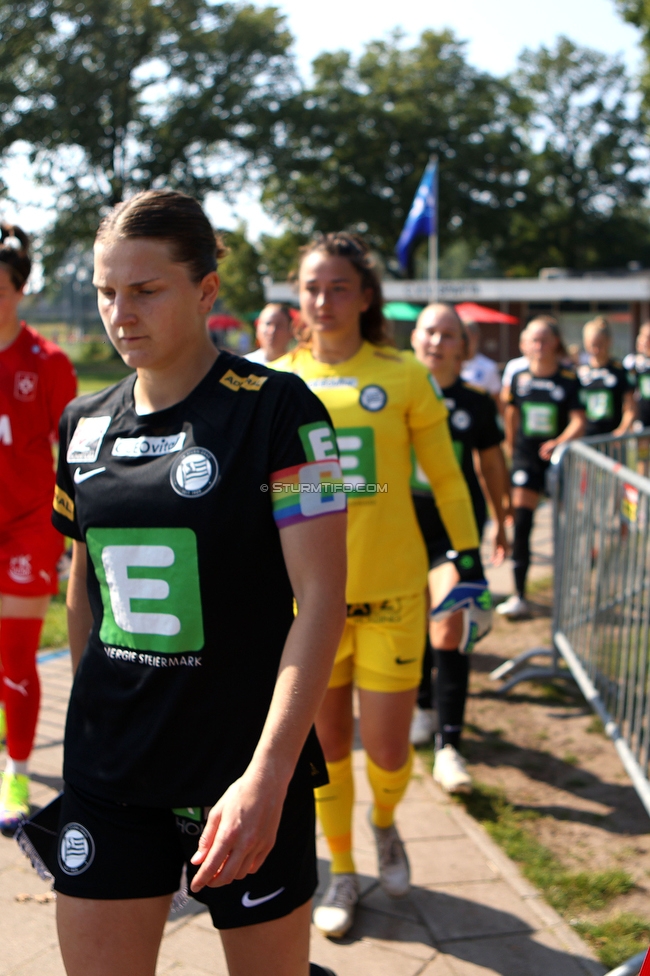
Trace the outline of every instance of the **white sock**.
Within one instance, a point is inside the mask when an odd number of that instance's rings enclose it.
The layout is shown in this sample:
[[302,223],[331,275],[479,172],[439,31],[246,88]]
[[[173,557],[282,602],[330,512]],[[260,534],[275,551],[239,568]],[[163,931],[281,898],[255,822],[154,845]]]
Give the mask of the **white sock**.
[[28,775],[28,761],[17,761],[8,756],[4,772],[10,774]]

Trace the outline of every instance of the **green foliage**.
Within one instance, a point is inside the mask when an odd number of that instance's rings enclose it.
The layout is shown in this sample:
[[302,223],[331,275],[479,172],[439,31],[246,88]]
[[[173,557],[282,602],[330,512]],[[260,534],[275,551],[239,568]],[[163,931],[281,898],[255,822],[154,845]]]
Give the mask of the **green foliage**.
[[650,238],[647,215],[643,202],[649,182],[640,165],[647,146],[642,118],[629,107],[631,84],[621,59],[576,46],[568,38],[560,37],[553,48],[542,47],[537,51],[524,50],[512,79],[525,107],[524,118],[530,142],[536,137],[536,151],[530,154],[530,175],[526,189],[526,205],[513,214],[510,239],[503,244],[502,256],[525,273],[536,273],[540,266],[561,266],[578,269],[624,266],[631,258],[650,263]]
[[40,641],[40,648],[58,648],[67,646],[68,641],[67,622],[67,615],[65,602],[67,589],[67,581],[62,581],[59,587],[59,593],[52,598],[45,619]]
[[551,905],[565,916],[586,910],[601,910],[616,897],[629,891],[635,884],[628,873],[620,870],[597,872],[570,872],[563,867],[552,852],[538,841],[526,827],[526,822],[538,818],[536,811],[520,810],[507,802],[502,791],[475,783],[474,793],[462,799],[468,811],[483,824],[488,832],[511,859],[520,864],[523,873],[536,887],[540,888]]
[[228,312],[234,315],[244,316],[248,313],[259,311],[264,303],[264,294],[259,267],[259,256],[257,250],[247,239],[245,226],[241,225],[236,231],[222,233],[223,239],[228,248],[228,253],[219,263],[220,288],[219,297]]
[[[370,43],[358,60],[345,51],[323,54],[314,61],[314,86],[287,100],[270,149],[263,199],[268,209],[301,233],[347,228],[362,231],[395,271],[393,249],[430,153],[440,156],[440,240],[442,276],[535,275],[541,266],[562,266],[579,269],[625,266],[631,259],[650,265],[650,228],[645,201],[648,179],[642,165],[648,151],[642,123],[630,100],[631,85],[621,61],[560,38],[554,47],[523,52],[517,72],[509,79],[496,79],[468,65],[463,45],[448,31],[425,31],[416,46],[405,47],[399,32],[386,41]],[[426,261],[415,248],[411,273],[426,273]]]
[[460,237],[479,243],[507,233],[510,207],[517,205],[518,187],[527,181],[527,153],[515,131],[516,120],[509,107],[514,96],[505,83],[468,66],[463,45],[448,31],[425,31],[414,48],[405,48],[398,33],[387,41],[372,42],[357,61],[346,51],[324,54],[314,61],[315,85],[285,102],[282,125],[276,128],[275,145],[268,151],[273,167],[265,183],[264,199],[269,210],[303,233],[350,228],[368,235],[375,248],[390,257],[430,153],[438,153],[441,159],[440,228],[442,247]]
[[28,143],[41,181],[55,187],[58,197],[56,222],[45,244],[46,269],[50,271],[71,240],[92,239],[99,214],[135,189],[164,185],[182,188],[200,197],[209,191],[238,189],[248,177],[248,167],[266,141],[282,99],[292,90],[295,78],[288,49],[292,39],[277,8],[258,9],[247,3],[210,4],[209,0],[42,0],[38,3],[0,0],[0,152],[22,139]]
[[261,273],[270,276],[274,281],[286,281],[290,274],[297,269],[300,247],[308,241],[308,235],[297,232],[291,229],[286,229],[280,236],[261,235],[259,249],[261,261],[260,268]]
[[609,969],[613,969],[634,956],[647,949],[650,939],[650,922],[632,913],[621,913],[613,918],[596,924],[582,921],[575,923],[575,928],[595,949],[601,962]]

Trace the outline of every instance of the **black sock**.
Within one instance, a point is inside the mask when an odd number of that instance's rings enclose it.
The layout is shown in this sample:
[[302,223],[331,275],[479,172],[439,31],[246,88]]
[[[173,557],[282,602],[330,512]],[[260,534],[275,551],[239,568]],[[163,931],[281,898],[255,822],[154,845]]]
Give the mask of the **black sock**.
[[440,740],[442,745],[450,744],[458,749],[461,737],[468,686],[469,666],[469,656],[461,653],[457,650],[435,650],[435,658],[437,665],[437,700],[440,728]]
[[432,678],[433,654],[430,642],[429,636],[427,635],[422,666],[422,676],[417,697],[417,704],[420,709],[433,709],[433,695]]
[[512,556],[516,589],[520,598],[524,598],[526,578],[530,562],[530,548],[529,543],[533,520],[533,510],[517,506],[514,510],[514,525],[515,529]]

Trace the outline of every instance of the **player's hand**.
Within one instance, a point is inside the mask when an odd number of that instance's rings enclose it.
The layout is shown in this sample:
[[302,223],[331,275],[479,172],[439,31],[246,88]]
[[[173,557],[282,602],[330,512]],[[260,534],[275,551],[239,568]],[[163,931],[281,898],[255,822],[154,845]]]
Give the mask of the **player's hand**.
[[463,613],[463,631],[458,648],[461,653],[470,653],[478,641],[490,631],[492,619],[492,598],[485,579],[467,583],[461,582],[454,587],[437,607],[431,609],[429,616],[432,621],[443,621],[459,611]]
[[211,810],[205,827],[199,841],[198,849],[191,860],[192,864],[201,866],[190,886],[195,893],[205,886],[212,887],[224,886],[235,880],[240,880],[259,869],[274,846],[286,792],[272,775],[254,770],[249,769],[230,786]]
[[555,448],[557,445],[557,440],[553,439],[554,440],[549,440],[541,444],[538,452],[541,459],[545,461],[549,461]]
[[504,524],[497,524],[495,529],[493,541],[493,551],[491,561],[492,565],[496,566],[500,566],[503,562],[505,558],[509,553],[509,547],[506,536]]

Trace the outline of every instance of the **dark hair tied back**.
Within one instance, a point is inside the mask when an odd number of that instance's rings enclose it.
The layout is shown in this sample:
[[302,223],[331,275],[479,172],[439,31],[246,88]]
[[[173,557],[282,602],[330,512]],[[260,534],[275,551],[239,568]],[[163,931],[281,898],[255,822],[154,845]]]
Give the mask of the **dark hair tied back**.
[[370,291],[372,296],[369,308],[360,315],[361,334],[364,339],[376,345],[384,345],[390,342],[386,330],[386,325],[383,314],[383,300],[381,283],[367,244],[360,236],[346,232],[334,232],[318,236],[301,249],[300,263],[313,252],[322,252],[332,256],[342,257],[349,261],[361,277],[361,288]]
[[[29,253],[29,247],[30,241],[29,237],[20,227],[0,222],[0,262],[6,267],[16,291],[20,289],[25,285],[31,271],[32,262]],[[18,246],[8,242],[12,239],[18,242]]]
[[209,273],[216,270],[218,260],[228,252],[213,229],[199,202],[186,194],[170,190],[150,190],[138,193],[128,200],[115,206],[101,222],[96,235],[96,242],[135,238],[154,239],[168,244],[174,261],[187,265],[191,280],[198,283]]

